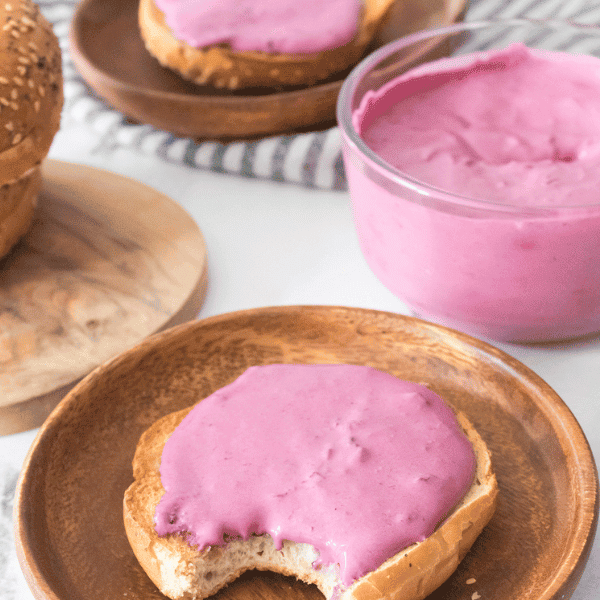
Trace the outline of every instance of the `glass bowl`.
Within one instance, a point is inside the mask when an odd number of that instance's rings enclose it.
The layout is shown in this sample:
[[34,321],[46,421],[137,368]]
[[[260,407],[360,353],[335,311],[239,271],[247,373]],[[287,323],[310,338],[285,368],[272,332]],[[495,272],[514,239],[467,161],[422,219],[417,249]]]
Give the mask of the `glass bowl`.
[[370,96],[409,69],[443,55],[457,56],[503,48],[520,41],[530,48],[600,56],[600,28],[561,21],[514,19],[510,20],[465,23],[414,34],[388,44],[365,58],[348,76],[338,98],[337,117],[342,136],[342,151],[358,238],[366,262],[381,282],[419,316],[480,337],[516,342],[546,342],[578,337],[600,332],[600,171],[598,177],[598,202],[564,205],[517,205],[462,195],[427,184],[393,167],[374,152],[357,133],[353,120],[366,95]]

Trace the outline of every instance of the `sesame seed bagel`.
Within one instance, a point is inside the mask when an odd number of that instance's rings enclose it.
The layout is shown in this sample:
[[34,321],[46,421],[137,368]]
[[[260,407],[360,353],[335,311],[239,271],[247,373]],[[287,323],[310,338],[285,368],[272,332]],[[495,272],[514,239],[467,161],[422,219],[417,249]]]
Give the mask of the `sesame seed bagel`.
[[0,255],[4,255],[29,228],[41,182],[39,166],[47,154],[55,134],[59,129],[63,98],[61,55],[59,44],[51,26],[41,13],[39,7],[30,0],[6,0],[0,3],[0,55],[3,59],[0,74]]
[[233,90],[257,87],[279,88],[293,86],[311,85],[344,71],[358,62],[389,14],[395,0],[365,0],[361,18],[356,35],[350,42],[342,46],[311,54],[292,54],[255,51],[234,51],[225,43],[198,49],[177,38],[165,22],[165,16],[152,0],[140,0],[138,15],[141,36],[149,53],[155,57],[163,66],[175,71],[184,78],[200,85]]

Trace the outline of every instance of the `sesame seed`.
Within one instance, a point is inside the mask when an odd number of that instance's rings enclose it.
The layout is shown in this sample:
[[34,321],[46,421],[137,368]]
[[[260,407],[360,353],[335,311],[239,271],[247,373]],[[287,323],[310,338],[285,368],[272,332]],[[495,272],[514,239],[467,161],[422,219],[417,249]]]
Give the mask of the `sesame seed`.
[[45,97],[46,92],[43,86],[39,86],[38,88],[38,92],[39,94],[42,98]]
[[13,109],[15,111],[19,110],[19,105],[15,102],[11,102],[10,105],[11,109]]
[[13,81],[16,85],[20,86],[23,86],[24,82],[22,78],[15,76],[13,77]]
[[13,29],[10,32],[10,33],[15,39],[19,39],[20,38],[20,34],[17,30]]
[[7,78],[0,76],[0,84],[4,84],[5,85],[9,83],[9,80]]
[[34,103],[34,109],[36,113],[38,113],[41,105],[39,100],[36,100]]
[[472,584],[476,583],[476,579],[474,578],[470,578],[466,580],[466,584],[468,585],[472,585]]
[[31,62],[29,58],[24,56],[19,56],[17,60],[18,60],[18,62],[22,64],[29,65]]
[[29,79],[27,83],[29,88],[33,89],[35,85],[35,83],[33,79]]
[[18,99],[18,91],[14,88],[13,88],[10,95],[12,100],[14,100]]
[[23,26],[19,27],[19,31],[22,33],[27,33],[30,29],[29,27],[22,25]]
[[22,76],[25,76],[27,72],[27,67],[26,67],[23,65],[18,65],[17,68],[18,73]]
[[9,12],[13,10],[13,8],[11,4],[7,3],[6,5],[5,3],[5,10]]
[[474,600],[478,600],[482,597],[476,592],[475,592],[471,595],[471,599]]
[[[21,133],[17,133],[13,139],[12,142],[13,146],[14,145],[18,144],[22,139],[22,137],[23,137]],[[475,600],[474,598],[473,600]]]
[[37,45],[33,42],[30,41],[28,44],[28,47],[33,50],[37,51],[38,49]]
[[0,97],[0,104],[4,105],[5,106],[9,106],[10,103],[9,102],[6,98]]
[[13,131],[14,129],[14,125],[12,121],[9,122],[5,124],[5,128],[9,131]]
[[2,28],[3,31],[6,31],[12,28],[12,22],[7,22]]

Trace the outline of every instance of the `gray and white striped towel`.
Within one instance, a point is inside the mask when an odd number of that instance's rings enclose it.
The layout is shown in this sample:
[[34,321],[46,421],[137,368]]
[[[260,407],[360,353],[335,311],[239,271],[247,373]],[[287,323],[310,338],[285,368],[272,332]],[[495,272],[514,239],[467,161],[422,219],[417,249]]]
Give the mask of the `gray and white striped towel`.
[[[88,124],[98,138],[98,152],[107,152],[119,148],[130,148],[143,154],[156,156],[163,160],[186,165],[192,168],[204,169],[247,177],[268,179],[328,190],[346,190],[346,181],[341,157],[339,130],[335,127],[326,131],[293,135],[280,135],[256,141],[227,143],[209,142],[199,143],[187,138],[180,138],[147,125],[132,124],[93,93],[77,72],[69,55],[68,30],[76,0],[38,0],[43,12],[52,23],[60,40],[63,53],[65,81],[65,103],[64,118]],[[519,17],[569,19],[586,24],[600,24],[600,3],[596,0],[479,0],[472,0],[467,15],[468,21]]]

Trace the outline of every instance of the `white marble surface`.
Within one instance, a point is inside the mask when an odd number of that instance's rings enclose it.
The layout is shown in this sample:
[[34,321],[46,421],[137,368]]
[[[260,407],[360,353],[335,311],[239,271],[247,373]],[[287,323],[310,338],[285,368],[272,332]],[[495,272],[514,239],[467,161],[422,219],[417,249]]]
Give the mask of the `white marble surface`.
[[[56,138],[50,157],[103,168],[135,178],[169,195],[183,206],[197,221],[206,239],[209,257],[209,284],[207,298],[199,316],[203,317],[244,308],[290,304],[329,304],[365,307],[407,313],[407,309],[381,285],[369,271],[360,253],[352,224],[349,197],[346,192],[310,190],[303,187],[200,171],[164,162],[130,149],[96,152],[94,133],[82,125],[66,122]],[[599,337],[588,341],[543,347],[529,347],[507,344],[495,344],[533,369],[557,391],[578,419],[596,456],[600,456],[600,341]],[[31,595],[18,568],[11,537],[11,506],[15,479],[36,431],[0,438],[0,596],[5,600],[31,600]],[[596,540],[588,565],[573,598],[577,600],[600,598],[600,540]]]

